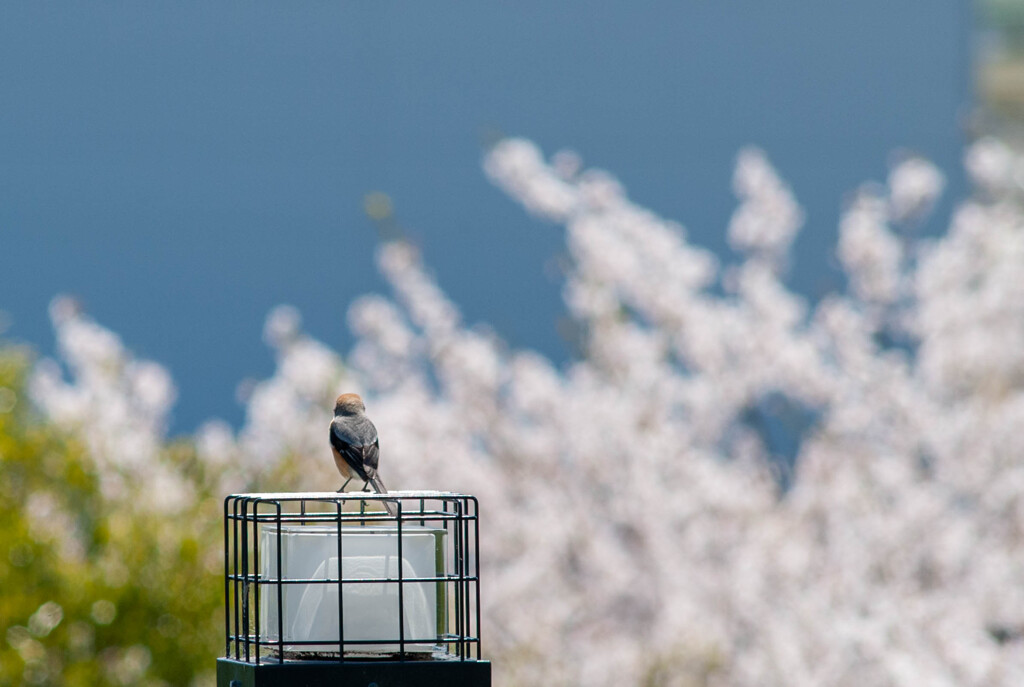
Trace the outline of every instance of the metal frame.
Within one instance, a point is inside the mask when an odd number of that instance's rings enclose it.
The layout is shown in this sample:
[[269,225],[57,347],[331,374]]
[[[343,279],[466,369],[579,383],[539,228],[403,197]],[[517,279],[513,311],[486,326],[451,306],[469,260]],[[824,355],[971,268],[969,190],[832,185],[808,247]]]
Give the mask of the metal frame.
[[256,664],[224,658],[217,660],[217,686],[222,687],[339,687],[345,686],[362,687],[375,684],[379,687],[491,687],[491,664],[487,661],[470,660],[462,661],[410,661],[406,662],[382,661],[356,661],[336,662],[310,661]]
[[[385,658],[397,664],[482,662],[480,638],[479,511],[476,497],[443,492],[409,491],[381,495],[369,493],[279,493],[230,495],[224,501],[225,658],[218,663],[235,664],[244,672],[246,665],[263,666],[307,665],[314,662],[287,655],[286,646],[338,644],[337,653],[326,660],[329,664],[366,663],[366,657],[345,656],[368,644],[395,644],[398,650]],[[445,570],[433,577],[404,577],[402,564],[398,564],[397,577],[348,579],[342,574],[341,564],[346,534],[356,534],[361,526],[395,527],[398,559],[402,560],[403,527],[414,524],[445,529]],[[338,639],[285,640],[283,624],[283,592],[285,584],[309,584],[338,585]],[[320,579],[290,579],[282,576],[282,524],[335,525],[337,530],[338,578]],[[399,637],[364,640],[345,639],[343,587],[368,583],[397,585]],[[444,585],[444,598],[450,615],[445,627],[432,637],[406,637],[404,617],[406,584],[428,582]],[[260,527],[267,525],[276,528],[277,578],[265,579],[259,573]],[[276,640],[268,637],[268,628],[260,628],[260,607],[267,602],[278,604]],[[406,650],[410,644],[434,644],[440,648],[429,660]],[[368,505],[386,500],[397,507],[394,517],[385,511],[368,510]],[[485,668],[489,685],[489,663]]]

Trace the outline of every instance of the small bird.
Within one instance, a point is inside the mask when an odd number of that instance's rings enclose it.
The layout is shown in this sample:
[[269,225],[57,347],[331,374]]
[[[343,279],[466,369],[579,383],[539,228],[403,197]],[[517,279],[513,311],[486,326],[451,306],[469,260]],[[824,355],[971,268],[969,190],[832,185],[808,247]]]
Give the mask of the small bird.
[[[346,393],[337,397],[330,429],[330,441],[336,465],[341,475],[346,481],[338,491],[342,492],[352,479],[358,478],[364,481],[363,491],[371,486],[377,494],[386,494],[387,490],[378,473],[379,453],[379,440],[376,428],[365,414],[365,406],[360,396],[353,393]],[[383,505],[392,516],[397,516],[396,506],[388,501],[383,501]]]

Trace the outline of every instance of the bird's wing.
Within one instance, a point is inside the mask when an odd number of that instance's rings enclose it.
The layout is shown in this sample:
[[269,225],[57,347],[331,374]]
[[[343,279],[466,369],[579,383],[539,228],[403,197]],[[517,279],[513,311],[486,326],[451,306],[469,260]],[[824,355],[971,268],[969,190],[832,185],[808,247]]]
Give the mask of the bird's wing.
[[377,437],[375,427],[370,422],[351,418],[336,418],[331,422],[332,442],[336,440],[352,446],[359,447],[374,443]]
[[[364,480],[369,479],[365,467],[365,455],[368,448],[365,444],[367,437],[359,435],[365,435],[366,431],[359,431],[359,427],[350,427],[341,422],[333,421],[331,425],[330,436],[331,445],[360,478]],[[377,440],[374,432],[370,446],[375,446]]]
[[375,436],[373,443],[367,446],[363,447],[363,462],[367,473],[372,476],[377,472],[379,461],[379,439]]

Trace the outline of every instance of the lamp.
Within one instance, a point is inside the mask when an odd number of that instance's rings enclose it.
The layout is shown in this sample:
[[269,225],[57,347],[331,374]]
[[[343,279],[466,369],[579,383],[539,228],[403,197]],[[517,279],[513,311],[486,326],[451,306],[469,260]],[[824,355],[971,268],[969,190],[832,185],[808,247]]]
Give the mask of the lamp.
[[[479,613],[478,506],[475,497],[441,492],[407,491],[382,495],[366,493],[283,493],[231,495],[224,502],[225,566],[225,657],[218,659],[218,687],[285,684],[363,684],[424,686],[457,683],[470,687],[490,685],[490,663],[480,659]],[[396,505],[394,516],[381,508],[384,499]]]

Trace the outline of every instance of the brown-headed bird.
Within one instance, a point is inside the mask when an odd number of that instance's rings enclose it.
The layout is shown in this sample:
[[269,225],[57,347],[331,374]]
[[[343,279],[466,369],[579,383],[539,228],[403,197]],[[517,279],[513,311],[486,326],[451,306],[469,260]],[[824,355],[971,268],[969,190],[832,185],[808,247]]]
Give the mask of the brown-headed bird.
[[[330,429],[330,441],[336,465],[342,476],[346,481],[338,491],[342,491],[352,479],[357,478],[364,482],[364,491],[370,486],[377,494],[386,494],[387,490],[378,474],[379,454],[379,440],[376,428],[365,414],[365,406],[359,395],[352,393],[346,393],[337,397]],[[398,515],[394,504],[383,500],[383,505],[392,516]]]

